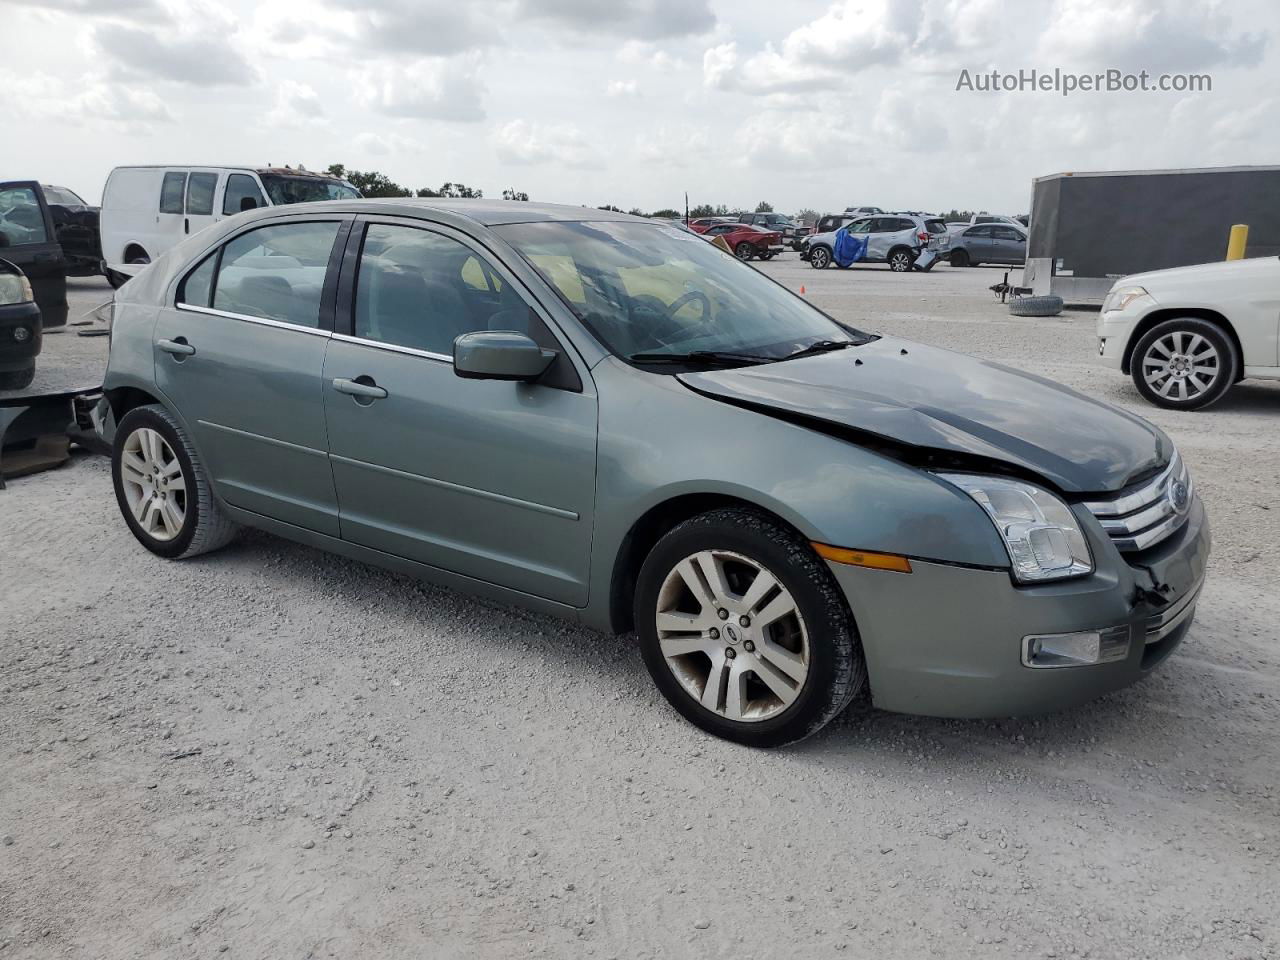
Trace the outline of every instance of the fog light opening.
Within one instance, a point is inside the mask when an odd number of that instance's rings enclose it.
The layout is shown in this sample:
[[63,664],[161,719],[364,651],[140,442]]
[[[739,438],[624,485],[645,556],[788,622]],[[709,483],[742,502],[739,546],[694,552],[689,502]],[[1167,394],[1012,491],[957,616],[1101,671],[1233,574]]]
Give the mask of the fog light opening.
[[1035,668],[1052,668],[1094,665],[1126,659],[1129,649],[1129,627],[1117,627],[1106,629],[1057,634],[1024,636],[1022,647],[1022,662],[1024,666]]

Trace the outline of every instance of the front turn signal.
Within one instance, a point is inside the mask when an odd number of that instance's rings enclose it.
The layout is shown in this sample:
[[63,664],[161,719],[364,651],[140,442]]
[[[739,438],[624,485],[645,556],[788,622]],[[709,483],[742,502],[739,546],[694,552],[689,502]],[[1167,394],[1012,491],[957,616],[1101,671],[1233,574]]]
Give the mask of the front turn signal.
[[811,541],[811,545],[818,554],[825,559],[836,563],[911,574],[912,569],[908,558],[900,555],[849,549]]

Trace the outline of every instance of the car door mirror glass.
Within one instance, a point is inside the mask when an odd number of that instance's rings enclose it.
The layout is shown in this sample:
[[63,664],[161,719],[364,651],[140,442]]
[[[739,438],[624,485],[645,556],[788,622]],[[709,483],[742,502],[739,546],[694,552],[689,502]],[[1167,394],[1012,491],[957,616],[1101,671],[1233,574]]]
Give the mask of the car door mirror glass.
[[477,331],[460,335],[455,339],[453,365],[456,374],[461,378],[524,381],[536,380],[547,370],[556,356],[555,351],[541,349],[528,335],[514,331]]

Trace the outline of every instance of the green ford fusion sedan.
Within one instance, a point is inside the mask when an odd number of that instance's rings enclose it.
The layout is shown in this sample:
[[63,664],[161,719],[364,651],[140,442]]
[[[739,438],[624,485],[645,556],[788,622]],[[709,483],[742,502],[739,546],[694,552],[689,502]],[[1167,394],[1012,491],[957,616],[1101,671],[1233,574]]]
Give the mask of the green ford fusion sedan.
[[1184,464],[1166,434],[1139,418],[1027,373],[844,325],[701,238],[667,224],[585,208],[489,201],[336,201],[247,212],[200,231],[151,265],[117,293],[105,394],[95,418],[113,449],[114,490],[125,522],[144,547],[165,558],[184,558],[223,546],[241,525],[610,631],[638,634],[646,666],[663,694],[686,719],[715,734],[752,745],[779,745],[814,733],[862,692],[881,709],[954,717],[1020,714],[1064,708],[1136,681],[1167,658],[1190,627],[1210,548],[1208,521]]

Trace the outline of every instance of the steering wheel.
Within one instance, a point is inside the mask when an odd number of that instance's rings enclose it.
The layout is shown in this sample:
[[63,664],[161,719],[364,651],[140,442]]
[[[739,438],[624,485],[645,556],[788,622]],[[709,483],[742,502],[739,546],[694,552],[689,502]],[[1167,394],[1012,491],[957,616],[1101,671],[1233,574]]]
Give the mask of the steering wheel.
[[708,297],[699,290],[690,290],[680,296],[670,305],[666,308],[669,316],[674,318],[675,314],[687,304],[696,301],[701,304],[701,316],[698,322],[705,323],[710,319],[711,307]]

